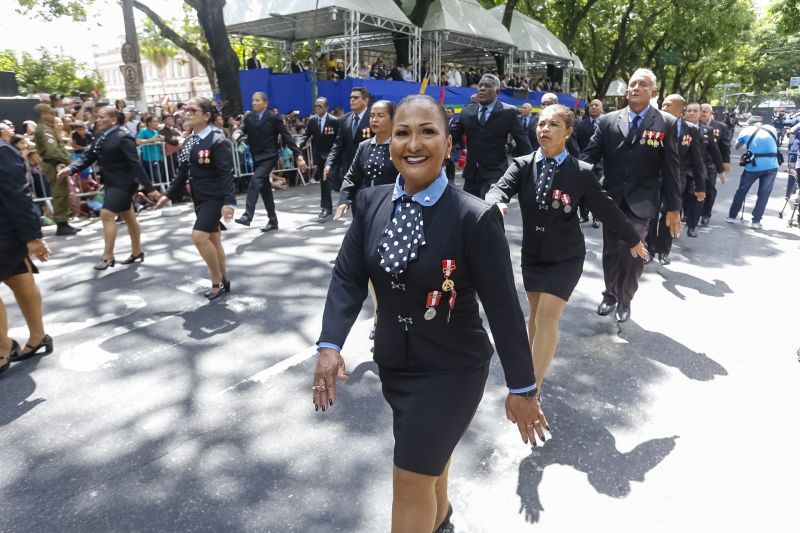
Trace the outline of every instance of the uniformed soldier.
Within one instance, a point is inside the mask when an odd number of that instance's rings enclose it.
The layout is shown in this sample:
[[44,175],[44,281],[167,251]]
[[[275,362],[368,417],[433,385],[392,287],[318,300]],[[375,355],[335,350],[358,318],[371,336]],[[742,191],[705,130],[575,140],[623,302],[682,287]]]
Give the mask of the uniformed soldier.
[[[700,123],[707,126],[712,130],[714,139],[718,146],[723,162],[723,172],[719,174],[720,181],[724,183],[728,172],[730,172],[730,158],[732,131],[725,124],[714,119],[713,110],[712,105],[705,103],[701,105]],[[700,226],[707,226],[709,223],[713,207],[716,197],[716,183],[718,172],[712,170],[713,166],[707,158],[708,173],[706,187],[706,196],[701,215]]]
[[37,127],[34,137],[37,151],[42,159],[42,170],[45,177],[48,181],[51,189],[53,210],[53,217],[57,225],[56,235],[61,236],[75,235],[80,229],[68,225],[69,209],[69,191],[67,179],[57,179],[57,173],[59,168],[72,162],[61,138],[56,133],[54,129],[55,111],[49,104],[41,103],[34,107],[37,121]]

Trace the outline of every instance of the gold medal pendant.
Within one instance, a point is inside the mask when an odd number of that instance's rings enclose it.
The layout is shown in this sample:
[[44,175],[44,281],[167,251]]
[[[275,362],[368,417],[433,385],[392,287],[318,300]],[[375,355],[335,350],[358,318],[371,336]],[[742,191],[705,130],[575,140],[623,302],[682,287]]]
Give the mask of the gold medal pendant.
[[442,290],[445,292],[451,291],[454,287],[454,282],[450,279],[445,279],[442,285]]

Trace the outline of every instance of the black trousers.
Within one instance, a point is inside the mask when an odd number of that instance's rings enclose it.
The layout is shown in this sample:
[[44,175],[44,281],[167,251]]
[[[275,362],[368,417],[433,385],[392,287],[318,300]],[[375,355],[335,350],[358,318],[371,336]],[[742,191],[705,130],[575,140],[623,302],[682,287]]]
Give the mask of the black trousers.
[[[638,257],[632,257],[629,248],[619,235],[610,230],[608,224],[603,224],[603,255],[602,260],[605,285],[604,297],[620,304],[626,305],[630,303],[638,288],[638,281],[644,269],[644,260]],[[646,238],[651,218],[638,218],[624,202],[621,209],[640,237],[643,242]]]
[[706,197],[701,212],[701,217],[711,217],[713,207],[717,194],[716,181],[717,183],[717,176],[716,169],[708,168],[708,176],[706,180]]
[[329,173],[329,179],[323,181],[324,168],[326,159],[318,159],[314,161],[315,171],[315,176],[320,182],[321,199],[320,204],[321,208],[331,210],[333,209],[332,202],[332,188],[330,178],[336,171],[333,167]]
[[662,211],[657,218],[651,219],[648,225],[648,231],[646,243],[648,250],[651,254],[659,253],[666,254],[670,253],[673,240],[671,233],[666,224],[666,213]]
[[684,214],[686,218],[686,222],[687,228],[692,229],[696,228],[701,215],[701,212],[704,206],[701,202],[698,202],[694,191],[694,187],[687,186],[684,190],[683,197],[683,204]]
[[257,201],[260,194],[268,214],[268,218],[270,222],[277,223],[277,219],[270,175],[277,162],[277,158],[270,158],[270,159],[259,161],[254,163],[253,175],[251,177],[246,199],[246,208],[243,216],[251,220],[253,219]]
[[465,180],[464,185],[464,191],[483,199],[497,179],[491,180],[492,179],[484,180],[477,176],[469,180]]

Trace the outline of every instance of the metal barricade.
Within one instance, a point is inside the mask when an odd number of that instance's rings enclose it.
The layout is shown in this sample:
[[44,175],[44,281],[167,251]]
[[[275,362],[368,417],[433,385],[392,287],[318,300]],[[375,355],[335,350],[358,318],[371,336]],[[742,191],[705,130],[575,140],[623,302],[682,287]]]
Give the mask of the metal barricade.
[[[155,143],[149,143],[141,145],[137,145],[137,149],[141,162],[150,178],[152,185],[163,193],[165,193],[176,174],[177,156],[177,151],[171,154],[167,155],[167,143],[160,141]],[[147,154],[147,159],[144,158],[145,150],[148,150]],[[156,148],[155,152],[151,148]]]

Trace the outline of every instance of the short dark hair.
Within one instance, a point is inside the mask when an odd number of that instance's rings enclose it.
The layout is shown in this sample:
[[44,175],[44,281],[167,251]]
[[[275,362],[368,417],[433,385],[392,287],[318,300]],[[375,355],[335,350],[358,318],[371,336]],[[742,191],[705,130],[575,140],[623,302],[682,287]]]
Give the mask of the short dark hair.
[[194,97],[188,101],[197,103],[201,113],[204,114],[209,113],[210,115],[208,122],[209,124],[213,124],[216,118],[218,111],[216,106],[213,101],[207,98],[198,97]]
[[254,97],[258,96],[259,98],[265,102],[268,102],[269,100],[268,96],[265,92],[261,91],[255,91],[252,96]]
[[448,121],[444,106],[436,100],[427,95],[415,94],[414,94],[403,97],[396,109],[398,110],[405,106],[416,105],[432,105],[437,111],[441,121],[441,125],[446,136],[449,134]]
[[371,95],[369,91],[366,87],[362,86],[356,86],[351,89],[351,93],[354,92],[360,92],[363,98],[364,98],[369,102],[371,99]]
[[315,101],[323,101],[324,105],[327,107],[329,106],[329,102],[327,98],[322,96],[318,96]]

